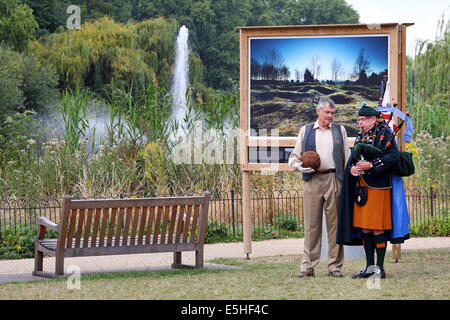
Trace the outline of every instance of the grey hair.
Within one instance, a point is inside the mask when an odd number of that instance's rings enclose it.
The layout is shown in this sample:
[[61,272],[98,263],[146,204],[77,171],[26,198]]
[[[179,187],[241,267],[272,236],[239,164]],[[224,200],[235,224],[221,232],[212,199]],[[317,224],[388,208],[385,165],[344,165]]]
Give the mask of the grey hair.
[[325,96],[321,96],[318,104],[317,109],[321,109],[327,104],[329,104],[331,108],[336,108],[335,102],[330,98]]

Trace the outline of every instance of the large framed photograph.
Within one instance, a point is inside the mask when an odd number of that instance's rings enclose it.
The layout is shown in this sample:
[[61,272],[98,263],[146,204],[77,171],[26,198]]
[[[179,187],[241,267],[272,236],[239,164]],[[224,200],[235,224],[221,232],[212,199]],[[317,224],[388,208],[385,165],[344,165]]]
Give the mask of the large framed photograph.
[[378,24],[286,26],[264,27],[240,27],[240,130],[240,161],[242,170],[272,170],[274,162],[280,164],[275,170],[289,170],[286,161],[295,144],[300,127],[317,119],[316,108],[321,95],[329,96],[338,105],[334,121],[345,126],[350,140],[358,135],[357,112],[363,101],[376,108],[382,95],[381,88],[382,80],[388,79],[389,103],[398,105],[404,111],[405,94],[406,28],[409,24],[386,23]]
[[349,136],[357,136],[358,130],[354,116],[363,101],[375,107],[378,103],[380,96],[380,85],[389,69],[389,35],[379,35],[333,36],[276,37],[249,38],[250,57],[249,80],[249,94],[250,98],[249,119],[250,136],[297,137],[299,126],[315,121],[317,117],[315,109],[321,95],[325,95],[333,99],[337,106],[335,121],[344,125]]

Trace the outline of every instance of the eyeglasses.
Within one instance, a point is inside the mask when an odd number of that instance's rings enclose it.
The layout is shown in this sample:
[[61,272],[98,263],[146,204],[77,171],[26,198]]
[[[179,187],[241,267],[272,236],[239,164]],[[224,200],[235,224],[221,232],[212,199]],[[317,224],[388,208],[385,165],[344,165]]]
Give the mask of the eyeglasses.
[[357,122],[360,122],[370,120],[373,118],[369,117],[364,117],[362,116],[357,118]]

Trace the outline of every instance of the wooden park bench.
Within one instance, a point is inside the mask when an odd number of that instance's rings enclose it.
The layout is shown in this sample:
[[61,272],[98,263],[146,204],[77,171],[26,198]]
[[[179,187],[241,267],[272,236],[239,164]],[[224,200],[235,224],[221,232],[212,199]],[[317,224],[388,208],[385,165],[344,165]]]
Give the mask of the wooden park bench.
[[[181,266],[181,252],[186,251],[195,251],[195,267],[203,267],[204,238],[207,224],[210,193],[205,191],[202,196],[182,197],[148,198],[101,200],[72,200],[70,196],[65,196],[63,200],[60,223],[56,224],[44,217],[37,218],[37,224],[38,228],[35,243],[35,268],[32,274],[37,276],[54,277],[64,275],[64,258],[69,257],[133,254],[161,252],[174,252],[173,267]],[[43,254],[56,257],[55,274],[43,271]],[[47,227],[59,233],[57,239],[44,239]]]

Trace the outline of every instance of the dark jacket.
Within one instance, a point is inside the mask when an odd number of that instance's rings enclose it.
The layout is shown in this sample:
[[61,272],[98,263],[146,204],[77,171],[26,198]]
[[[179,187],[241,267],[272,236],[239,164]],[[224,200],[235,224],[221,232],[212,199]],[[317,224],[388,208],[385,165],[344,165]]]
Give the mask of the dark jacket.
[[[354,155],[354,149],[346,166],[340,199],[338,214],[338,225],[336,237],[336,243],[344,245],[362,245],[362,233],[360,228],[353,227],[353,209],[355,198],[355,190],[356,184],[359,178],[350,174],[350,169],[352,165],[356,164],[357,160]],[[395,143],[385,152],[385,154],[378,159],[373,160],[374,168],[370,169],[363,175],[363,179],[369,187],[378,188],[390,188],[392,184],[389,170],[400,158],[398,149]],[[399,238],[392,238],[391,233],[387,230],[386,237],[392,243],[400,243],[409,238],[409,234]],[[376,142],[379,142],[379,137],[382,132],[378,132]],[[393,219],[393,223],[396,223],[397,219]],[[355,143],[361,143],[359,138],[358,140]]]
[[[398,162],[400,158],[400,155],[397,147],[394,143],[391,147],[387,148],[383,156],[375,159],[372,162],[373,167],[365,172],[362,176],[363,180],[369,187],[374,188],[392,188],[391,178],[388,172],[390,168]],[[375,145],[379,144],[380,138],[382,132],[378,130],[374,143]],[[352,155],[350,165],[355,165],[359,159],[355,159],[354,152],[352,149]],[[384,141],[388,140],[391,134],[392,133],[386,133],[386,138]],[[365,143],[358,139],[355,141],[355,145],[358,143]],[[368,134],[369,136],[375,132],[373,128]],[[350,167],[347,168],[350,170]]]

